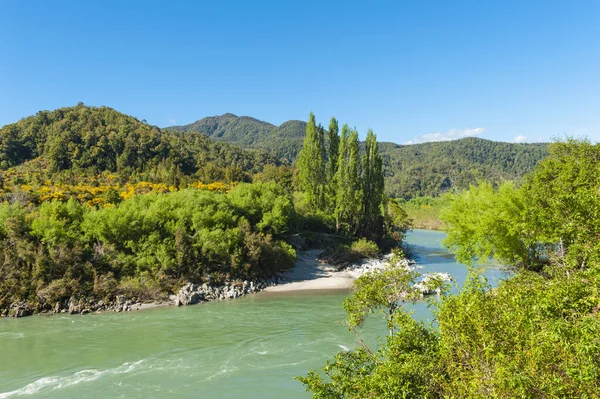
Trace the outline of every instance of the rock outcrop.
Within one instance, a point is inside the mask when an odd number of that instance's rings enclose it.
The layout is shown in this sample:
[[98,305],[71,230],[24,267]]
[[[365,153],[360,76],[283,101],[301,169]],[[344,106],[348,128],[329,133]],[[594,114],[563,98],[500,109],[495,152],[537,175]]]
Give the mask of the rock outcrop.
[[281,278],[276,276],[271,278],[254,281],[232,282],[227,282],[223,285],[214,285],[206,283],[199,285],[200,284],[187,283],[181,288],[176,296],[175,303],[178,306],[186,306],[208,301],[232,299],[260,291],[267,287],[281,283]]
[[421,291],[422,296],[437,294],[441,294],[441,284],[453,281],[453,278],[447,273],[427,273],[422,276],[421,280],[416,283],[413,287]]
[[5,311],[5,316],[14,317],[22,317],[31,315],[34,311],[25,301],[16,302],[12,303],[7,311]]

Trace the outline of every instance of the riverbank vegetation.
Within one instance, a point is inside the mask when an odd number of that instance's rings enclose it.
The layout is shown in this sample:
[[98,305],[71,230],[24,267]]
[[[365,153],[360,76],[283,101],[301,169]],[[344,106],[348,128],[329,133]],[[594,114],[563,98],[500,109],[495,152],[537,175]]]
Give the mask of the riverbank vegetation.
[[279,270],[291,267],[295,258],[295,250],[281,238],[293,223],[294,211],[290,198],[274,183],[241,184],[224,194],[205,190],[191,189],[165,194],[153,193],[135,196],[111,207],[90,207],[75,200],[43,202],[38,208],[17,204],[0,203],[0,242],[3,259],[0,282],[0,307],[6,307],[14,300],[27,300],[41,310],[71,297],[92,295],[98,298],[111,298],[118,294],[144,296],[149,291],[160,293],[172,291],[187,280],[200,281],[207,277],[216,282],[232,279],[248,279],[270,275]]
[[14,302],[25,301],[34,311],[49,309],[73,296],[111,300],[116,294],[151,299],[174,291],[185,282],[203,283],[264,278],[291,267],[295,259],[292,234],[326,234],[348,243],[354,257],[377,255],[379,244],[401,239],[407,227],[405,216],[397,206],[387,205],[383,192],[383,172],[375,135],[369,131],[366,151],[359,152],[358,133],[344,126],[340,135],[335,118],[327,131],[310,115],[302,157],[297,169],[281,163],[263,152],[245,150],[226,144],[213,142],[201,134],[166,132],[106,107],[95,108],[80,105],[41,113],[0,129],[0,223],[0,309],[6,309]]
[[412,228],[432,230],[441,230],[443,226],[440,214],[443,208],[444,208],[449,204],[448,195],[446,195],[439,197],[416,197],[409,200],[397,199],[396,201],[401,208],[405,210],[408,218],[411,222]]
[[[386,312],[392,333],[377,347],[362,346],[355,350],[338,354],[324,369],[324,374],[313,372],[300,379],[314,396],[320,398],[484,398],[526,397],[531,398],[598,398],[600,390],[600,215],[600,144],[568,140],[551,145],[549,157],[538,165],[519,187],[507,182],[496,189],[490,183],[482,183],[454,196],[442,215],[448,234],[446,245],[456,253],[457,259],[470,265],[471,272],[467,281],[457,294],[442,296],[434,306],[433,323],[416,322],[401,305],[403,301],[410,301],[410,295],[395,296],[393,313]],[[411,277],[406,271],[383,286],[381,278],[362,282],[347,303],[348,325],[353,330],[360,326],[369,310],[390,308],[389,296],[380,297],[393,286],[405,288]],[[503,264],[513,273],[495,288],[490,287],[477,265],[487,263],[490,258]]]

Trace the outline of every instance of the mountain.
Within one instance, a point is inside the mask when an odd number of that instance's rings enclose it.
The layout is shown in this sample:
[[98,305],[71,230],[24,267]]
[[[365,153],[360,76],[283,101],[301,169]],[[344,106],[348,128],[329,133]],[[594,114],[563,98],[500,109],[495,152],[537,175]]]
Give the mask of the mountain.
[[[525,174],[533,170],[538,161],[547,155],[547,143],[514,143],[498,142],[472,137],[453,141],[403,145],[386,142],[380,143],[380,151],[384,159],[387,193],[395,197],[409,198],[423,196],[436,196],[451,189],[463,189],[481,179],[497,183],[503,180],[518,180]],[[204,118],[188,125],[171,127],[164,129],[168,131],[192,133],[197,132],[202,133],[215,140],[267,151],[276,157],[293,162],[302,147],[306,126],[305,122],[293,120],[278,126],[246,116],[240,117],[230,114]]]
[[499,142],[473,137],[458,140],[407,145],[400,145],[385,142],[380,144],[380,152],[384,160],[386,176],[386,189],[388,194],[395,197],[409,198],[423,196],[436,196],[451,189],[465,189],[479,180],[486,180],[496,184],[504,180],[518,180],[525,174],[531,172],[540,160],[548,155],[547,143],[515,143]]
[[49,175],[66,174],[70,176],[88,175],[105,171],[118,173],[125,180],[134,180],[148,179],[153,181],[172,180],[176,178],[194,175],[195,179],[208,181],[223,180],[249,180],[251,175],[261,171],[264,165],[279,163],[274,157],[263,151],[245,149],[226,143],[217,143],[200,133],[180,133],[173,131],[166,132],[156,127],[107,107],[89,107],[80,103],[76,106],[63,108],[52,111],[41,111],[34,115],[0,128],[0,172],[36,161],[36,165],[46,165]]
[[196,132],[205,134],[214,141],[231,143],[241,146],[268,151],[278,158],[293,161],[301,148],[306,128],[306,122],[295,120],[288,121],[278,126],[247,116],[239,117],[233,114],[227,113],[220,116],[206,117],[188,125],[167,127],[162,130],[174,132]]

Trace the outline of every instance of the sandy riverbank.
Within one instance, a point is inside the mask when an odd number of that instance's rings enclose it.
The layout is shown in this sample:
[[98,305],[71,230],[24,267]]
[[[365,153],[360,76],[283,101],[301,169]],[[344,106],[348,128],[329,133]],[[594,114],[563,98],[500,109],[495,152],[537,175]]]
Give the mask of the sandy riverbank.
[[319,262],[318,258],[321,250],[310,250],[308,251],[298,252],[298,257],[293,269],[281,274],[282,278],[288,282],[265,288],[264,291],[269,292],[286,292],[306,290],[321,290],[350,289],[357,277],[346,271],[337,271],[335,267],[324,263]]

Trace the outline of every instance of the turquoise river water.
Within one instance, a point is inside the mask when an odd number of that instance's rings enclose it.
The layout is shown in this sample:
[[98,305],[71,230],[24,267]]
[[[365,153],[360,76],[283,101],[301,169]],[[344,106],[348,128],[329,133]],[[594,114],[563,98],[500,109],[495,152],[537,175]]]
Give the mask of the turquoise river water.
[[[303,386],[292,378],[323,366],[335,353],[357,346],[356,339],[343,325],[344,313],[341,304],[348,291],[268,294],[260,293],[239,299],[180,308],[170,307],[137,312],[75,316],[55,315],[0,320],[0,398],[24,397],[42,398],[309,398]],[[444,233],[417,230],[408,234],[407,240],[414,248],[422,272],[449,272],[461,286],[466,278],[466,269],[440,246]],[[368,322],[364,334],[369,342],[377,342],[376,335],[385,333],[385,325],[374,320]],[[416,318],[429,319],[432,315],[424,302],[412,306]],[[490,281],[493,285],[501,276],[499,270],[488,270]]]

